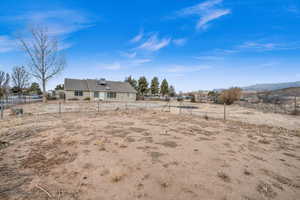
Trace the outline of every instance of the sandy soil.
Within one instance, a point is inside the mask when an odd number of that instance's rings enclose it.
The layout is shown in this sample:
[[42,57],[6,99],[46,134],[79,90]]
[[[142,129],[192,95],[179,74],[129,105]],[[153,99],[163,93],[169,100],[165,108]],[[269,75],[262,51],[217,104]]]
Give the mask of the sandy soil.
[[180,115],[172,113],[140,109],[134,110],[103,111],[99,113],[78,113],[50,114],[37,116],[26,114],[22,117],[12,117],[0,122],[0,199],[59,199],[63,200],[76,199],[90,200],[107,199],[154,199],[158,200],[179,199],[242,199],[246,200],[259,199],[299,199],[300,193],[300,131],[264,125],[253,125],[242,122],[230,121],[224,122],[220,120],[189,115]]

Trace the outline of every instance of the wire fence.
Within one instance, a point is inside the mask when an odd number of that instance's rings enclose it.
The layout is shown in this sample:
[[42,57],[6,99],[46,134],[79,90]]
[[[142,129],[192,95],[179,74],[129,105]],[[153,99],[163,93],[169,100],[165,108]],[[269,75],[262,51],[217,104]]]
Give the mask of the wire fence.
[[126,102],[115,102],[95,101],[87,102],[77,101],[71,102],[57,101],[53,102],[49,101],[51,102],[41,104],[37,104],[33,103],[28,105],[16,104],[8,108],[1,109],[1,115],[0,119],[8,118],[13,115],[21,116],[30,114],[31,115],[53,114],[76,113],[92,112],[99,113],[106,111],[129,110],[145,110],[169,112],[172,113],[186,115],[195,115],[205,117],[209,116],[215,118],[222,118],[226,119],[227,112],[222,110],[222,112],[216,111],[206,111],[198,104],[191,104],[188,102],[150,102],[146,101]]
[[297,101],[299,101],[297,97],[293,97],[293,98],[278,101],[268,102],[270,103],[259,102],[253,103],[245,101],[239,101],[237,104],[242,107],[250,108],[258,110],[265,112],[279,113],[292,115],[296,115],[300,114],[300,103]]
[[42,102],[42,97],[40,96],[29,96],[21,95],[19,96],[8,96],[0,98],[0,106],[6,108],[8,108],[16,105],[25,104],[40,102]]

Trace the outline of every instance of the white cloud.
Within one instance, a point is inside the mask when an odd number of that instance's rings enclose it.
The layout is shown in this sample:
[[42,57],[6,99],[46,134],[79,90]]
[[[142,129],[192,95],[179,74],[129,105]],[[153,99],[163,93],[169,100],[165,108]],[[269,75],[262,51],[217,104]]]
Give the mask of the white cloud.
[[138,35],[137,35],[133,38],[129,41],[133,43],[134,43],[138,42],[142,39],[144,34],[143,31],[140,31]]
[[0,36],[0,53],[3,53],[11,51],[16,49],[16,41],[12,39],[7,36]]
[[110,70],[114,71],[122,69],[121,68],[121,64],[119,62],[115,62],[111,64],[102,64],[101,63],[100,68],[106,70]]
[[215,60],[213,61],[220,60],[224,60],[224,57],[216,56],[199,56],[194,58],[197,58],[195,59],[204,60]]
[[210,12],[207,12],[206,14],[201,17],[196,26],[197,28],[198,29],[202,29],[200,28],[204,29],[208,26],[207,25],[209,22],[219,18],[230,13],[230,10],[226,9],[227,10],[222,9],[224,10],[214,10]]
[[223,16],[227,15],[231,13],[231,10],[228,9],[218,8],[222,2],[222,0],[207,0],[207,1],[197,4],[197,5],[186,8],[178,12],[179,17],[180,16],[187,16],[194,15],[199,16],[199,19],[196,26],[197,29],[206,29],[208,26],[209,22],[210,22],[219,18]]
[[169,45],[171,38],[158,38],[157,34],[153,34],[143,43],[137,48],[140,49],[151,51],[157,51]]
[[137,54],[136,52],[130,52],[132,53],[128,52],[121,52],[121,55],[124,57],[131,58],[135,58]]
[[280,43],[269,42],[267,43],[249,41],[244,43],[243,44],[236,47],[236,49],[245,50],[250,50],[263,51],[267,51],[284,50],[293,50],[300,49],[300,44],[299,40],[298,42]]
[[186,38],[178,38],[180,39],[175,39],[172,41],[175,45],[180,46],[182,46],[186,44],[187,40]]
[[260,42],[252,41],[248,41],[238,45],[234,46],[230,49],[216,49],[215,48],[214,53],[224,55],[232,54],[242,52],[259,52],[278,51],[293,50],[297,50],[300,49],[300,41],[290,42],[283,43],[271,42]]
[[250,49],[265,50],[272,50],[278,47],[278,44],[272,43],[264,43],[250,42],[246,42],[241,45],[237,47],[239,48],[244,49]]
[[167,72],[174,73],[182,73],[195,72],[207,69],[209,69],[212,67],[210,66],[204,65],[196,66],[192,66],[178,65],[174,65],[170,67],[167,70]]
[[131,63],[131,64],[135,65],[139,65],[147,63],[153,61],[150,59],[134,59],[136,60],[132,60]]
[[21,21],[27,23],[23,25],[44,25],[48,27],[48,30],[50,34],[55,35],[64,35],[88,28],[94,25],[92,23],[86,15],[80,12],[75,10],[70,10],[64,9],[62,10],[56,10],[42,11],[44,12],[39,11],[29,12],[22,15],[17,16],[12,19],[13,20]]

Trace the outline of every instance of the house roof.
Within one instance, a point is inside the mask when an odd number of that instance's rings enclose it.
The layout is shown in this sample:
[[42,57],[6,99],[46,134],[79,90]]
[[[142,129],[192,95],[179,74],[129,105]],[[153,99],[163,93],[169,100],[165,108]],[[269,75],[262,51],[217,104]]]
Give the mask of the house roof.
[[93,91],[106,91],[119,92],[136,93],[136,91],[128,82],[114,81],[108,81],[104,80],[105,84],[98,84],[99,82],[99,80],[93,79],[70,79],[66,78],[64,82],[65,91],[66,90],[74,90]]

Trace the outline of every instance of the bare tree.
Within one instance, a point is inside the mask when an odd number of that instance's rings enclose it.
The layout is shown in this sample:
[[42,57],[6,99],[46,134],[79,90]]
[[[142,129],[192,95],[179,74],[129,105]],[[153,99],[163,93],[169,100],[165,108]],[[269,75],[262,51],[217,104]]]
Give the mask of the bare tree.
[[7,95],[9,84],[10,78],[9,74],[4,72],[0,71],[0,97],[5,96],[3,95]]
[[30,40],[26,39],[23,37],[18,37],[22,48],[29,58],[30,58],[29,63],[30,70],[32,75],[39,80],[42,84],[43,97],[43,101],[46,102],[46,86],[47,82],[58,74],[63,70],[66,63],[65,60],[58,47],[58,42],[55,38],[51,36],[46,27],[37,26],[30,29],[30,36],[31,36]]
[[23,89],[29,85],[30,75],[27,71],[26,71],[24,66],[20,67],[14,67],[12,72],[11,76],[14,86],[18,91],[19,94],[21,94],[22,90]]

